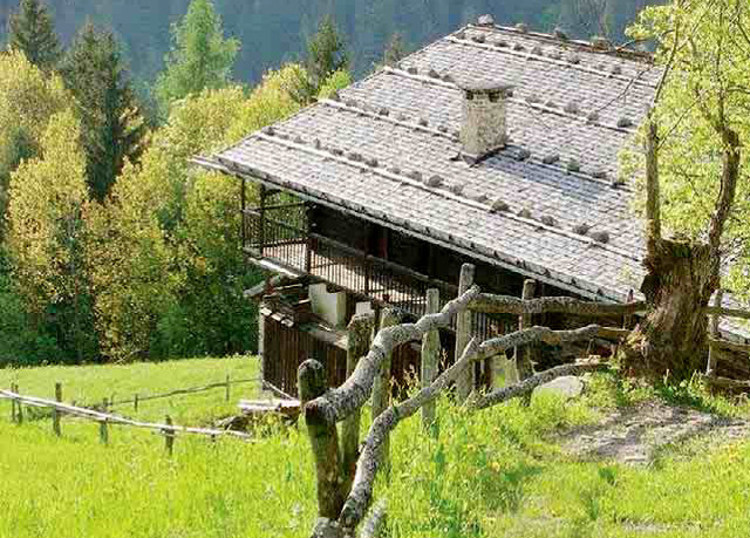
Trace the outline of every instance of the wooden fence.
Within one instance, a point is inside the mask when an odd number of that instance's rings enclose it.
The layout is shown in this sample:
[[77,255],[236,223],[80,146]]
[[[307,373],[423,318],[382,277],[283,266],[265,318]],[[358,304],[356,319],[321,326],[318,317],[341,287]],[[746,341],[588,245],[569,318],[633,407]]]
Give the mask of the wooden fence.
[[[553,345],[598,339],[619,342],[631,333],[627,328],[592,325],[577,329],[561,330],[529,326],[529,315],[554,312],[596,317],[619,315],[628,318],[645,309],[644,302],[616,305],[582,301],[566,297],[550,297],[530,299],[484,294],[473,283],[473,267],[467,264],[462,270],[458,298],[448,303],[438,313],[438,290],[430,290],[427,295],[428,313],[414,323],[397,325],[383,324],[370,346],[367,327],[373,321],[365,316],[353,319],[350,328],[347,381],[340,387],[327,390],[324,367],[313,359],[301,364],[298,372],[300,397],[316,466],[319,519],[313,529],[313,538],[350,538],[362,523],[362,536],[376,536],[378,524],[384,519],[385,509],[380,503],[365,521],[372,499],[375,480],[379,471],[388,468],[388,437],[401,421],[422,410],[423,425],[434,434],[436,420],[434,401],[451,386],[456,386],[456,395],[471,410],[485,409],[516,397],[528,395],[538,386],[564,375],[577,375],[607,367],[606,362],[595,359],[557,366],[535,375],[528,364],[509,364],[509,370],[516,370],[518,377],[504,387],[492,388],[485,392],[472,391],[478,364],[490,369],[509,350],[516,349],[516,361],[529,360],[521,351],[531,344],[542,342]],[[411,341],[422,341],[422,389],[403,403],[388,406],[388,383],[384,379],[393,350]],[[471,311],[518,315],[521,319],[519,331],[483,341],[471,337]],[[457,337],[456,362],[436,377],[440,350],[435,338],[437,331],[450,325],[456,318]],[[359,418],[362,407],[371,396],[372,400],[373,423],[359,451]],[[750,312],[723,309],[716,305],[708,311],[717,319],[722,315],[750,318]],[[717,340],[714,332],[712,346],[728,344]],[[343,422],[339,444],[337,422]],[[750,346],[742,346],[743,351],[750,350]]]

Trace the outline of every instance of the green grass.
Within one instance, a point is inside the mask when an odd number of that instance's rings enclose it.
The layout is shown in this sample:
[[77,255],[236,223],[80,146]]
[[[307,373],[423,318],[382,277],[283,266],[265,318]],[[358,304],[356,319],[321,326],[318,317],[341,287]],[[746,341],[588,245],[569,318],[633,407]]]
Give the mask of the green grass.
[[[568,404],[550,396],[534,398],[528,408],[518,401],[470,415],[445,400],[439,402],[440,432],[438,440],[423,433],[417,417],[403,423],[390,441],[393,465],[389,481],[380,478],[375,497],[388,499],[390,532],[393,538],[595,537],[690,536],[744,537],[750,534],[750,441],[719,447],[696,442],[664,452],[653,466],[637,468],[610,462],[577,462],[565,456],[553,440],[559,429],[595,422],[608,408],[657,397],[745,417],[748,408],[706,395],[696,383],[668,391],[627,384],[610,375],[597,375],[587,396]],[[99,445],[96,424],[65,421],[63,439],[53,438],[48,419],[17,426],[8,422],[7,404],[3,403],[0,419],[0,488],[0,537],[26,538],[109,537],[115,538],[208,537],[307,537],[314,521],[316,507],[313,463],[304,429],[273,427],[275,433],[251,443],[228,439],[214,443],[198,438],[178,438],[173,459],[165,457],[162,438],[147,432],[113,426],[109,447]],[[79,391],[102,396],[113,386],[130,391],[142,374],[154,391],[222,379],[231,361],[198,360],[165,365],[153,365],[79,370],[85,375],[65,377]],[[204,396],[186,396],[178,402],[154,402],[153,414],[162,415],[169,406],[186,409],[185,415],[204,419],[220,412],[224,395],[220,389],[211,396],[217,407],[201,401]],[[56,368],[15,372],[22,386],[44,388],[70,371]]]
[[[234,380],[256,378],[260,376],[258,359],[246,357],[235,357],[222,359],[201,359],[121,365],[105,365],[70,367],[57,366],[44,368],[12,369],[0,369],[0,387],[7,389],[13,383],[17,383],[22,394],[54,399],[55,382],[63,383],[63,400],[68,403],[75,401],[80,404],[98,404],[105,398],[117,400],[132,400],[135,394],[144,395],[165,393],[178,389],[202,386],[213,383],[225,381],[227,373]],[[131,404],[114,405],[113,412],[148,421],[162,421],[168,413],[177,424],[192,425],[207,425],[216,419],[237,413],[237,399],[258,396],[258,383],[243,383],[232,387],[229,404],[225,400],[224,388],[219,388],[199,393],[141,402],[137,414]]]

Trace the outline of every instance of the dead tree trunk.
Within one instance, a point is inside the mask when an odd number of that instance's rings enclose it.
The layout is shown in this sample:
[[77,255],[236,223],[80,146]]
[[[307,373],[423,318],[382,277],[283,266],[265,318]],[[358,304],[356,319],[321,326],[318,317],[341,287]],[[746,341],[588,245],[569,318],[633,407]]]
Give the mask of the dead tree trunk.
[[647,255],[644,263],[648,272],[641,288],[648,301],[648,313],[629,339],[625,352],[625,364],[635,371],[660,377],[668,373],[676,379],[683,379],[702,369],[705,364],[708,322],[706,311],[710,300],[720,281],[721,240],[725,224],[734,203],[740,163],[740,143],[738,135],[717,119],[713,124],[724,143],[721,186],[709,227],[707,241],[685,241],[662,239],[661,232],[660,195],[658,157],[658,133],[656,123],[649,117],[646,150],[647,198]]

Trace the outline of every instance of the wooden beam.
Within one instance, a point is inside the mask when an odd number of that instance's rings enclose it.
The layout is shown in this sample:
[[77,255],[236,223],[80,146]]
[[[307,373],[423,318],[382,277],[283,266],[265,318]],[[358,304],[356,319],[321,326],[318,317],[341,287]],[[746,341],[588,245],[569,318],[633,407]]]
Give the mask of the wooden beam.
[[[528,345],[520,349],[516,348],[514,352],[514,360],[517,370],[517,379],[513,381],[522,381],[532,376],[534,372],[532,363],[531,350]],[[522,300],[527,302],[533,299],[537,285],[535,281],[529,279],[524,282],[522,294]],[[526,312],[519,316],[519,329],[522,330],[532,327],[532,314]]]
[[[426,388],[432,384],[437,376],[441,351],[439,331],[436,329],[432,329],[423,336],[421,351],[421,384],[422,388]],[[437,421],[435,403],[430,401],[422,409],[422,424],[424,429],[435,435],[437,434]],[[437,314],[439,311],[440,295],[438,289],[432,288],[427,290],[426,301],[426,314]]]
[[[456,323],[455,356],[456,360],[461,357],[473,334],[472,321],[472,309],[467,309],[456,314]],[[466,400],[475,387],[475,381],[474,368],[470,368],[465,370],[456,382],[457,398],[460,403]],[[474,284],[476,267],[472,264],[466,263],[462,265],[459,281],[459,296],[465,294]]]

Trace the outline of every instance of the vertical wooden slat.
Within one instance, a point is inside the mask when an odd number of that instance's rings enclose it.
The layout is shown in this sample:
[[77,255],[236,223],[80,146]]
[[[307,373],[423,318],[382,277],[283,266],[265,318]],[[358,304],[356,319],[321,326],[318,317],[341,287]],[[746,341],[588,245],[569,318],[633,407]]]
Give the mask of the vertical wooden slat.
[[[390,403],[391,383],[391,372],[392,354],[388,354],[383,361],[379,374],[375,377],[372,392],[372,420],[374,421],[381,413],[387,409]],[[399,324],[399,318],[395,310],[391,308],[385,308],[381,313],[380,330]],[[390,464],[389,461],[389,441],[387,437],[383,443],[380,457],[383,467],[387,475]]]
[[[439,363],[440,351],[440,339],[438,330],[431,330],[423,338],[421,352],[421,386],[424,388],[430,385],[437,376]],[[437,430],[436,411],[435,402],[431,402],[422,407],[422,424],[425,429],[436,434]],[[440,312],[440,294],[438,289],[431,288],[427,290],[426,299],[426,314],[432,314]]]
[[[533,375],[532,352],[530,346],[524,346],[522,349],[516,348],[514,352],[514,356],[517,372],[517,380],[522,381]],[[528,279],[524,283],[522,298],[524,300],[530,300],[534,298],[536,287],[536,281]],[[532,316],[528,314],[524,314],[519,317],[519,328],[522,329],[530,328],[532,324]]]
[[[709,343],[709,354],[706,375],[709,376],[715,376],[718,357],[718,352],[713,344]],[[717,313],[710,316],[710,340],[716,340],[720,338],[720,333],[719,328],[721,315]],[[714,306],[721,309],[723,297],[723,289],[718,289],[715,295]]]
[[[455,357],[456,361],[462,355],[464,350],[470,341],[473,333],[472,326],[472,312],[469,310],[459,313],[456,317],[456,336]],[[465,401],[475,386],[474,371],[476,370],[472,367],[468,367],[465,371],[456,381],[457,395],[459,402]],[[467,292],[474,284],[475,272],[476,268],[473,264],[465,263],[462,267],[460,275],[458,295],[460,296]]]

